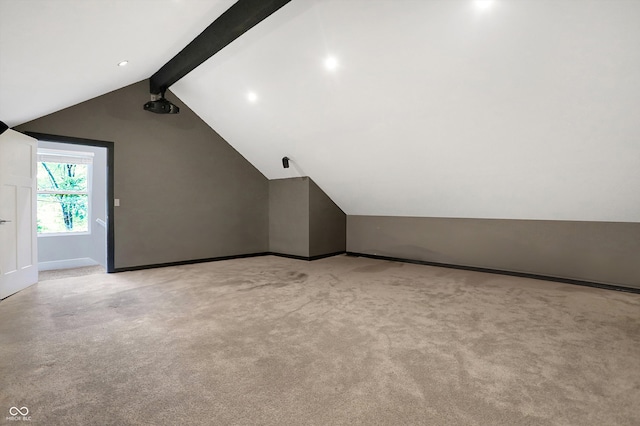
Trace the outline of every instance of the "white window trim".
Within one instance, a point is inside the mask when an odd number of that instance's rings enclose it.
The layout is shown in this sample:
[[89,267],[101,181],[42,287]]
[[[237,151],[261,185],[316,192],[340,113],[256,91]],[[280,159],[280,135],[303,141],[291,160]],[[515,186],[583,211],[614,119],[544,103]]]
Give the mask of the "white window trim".
[[92,222],[91,218],[92,210],[93,161],[94,153],[90,152],[71,151],[45,148],[38,148],[37,153],[37,162],[50,162],[72,164],[87,164],[87,187],[86,191],[65,191],[37,190],[37,194],[70,194],[87,195],[87,231],[72,232],[41,233],[37,231],[37,237],[58,237],[92,235]]
[[71,151],[42,148],[37,149],[38,162],[50,162],[72,164],[93,164],[94,153],[90,152]]

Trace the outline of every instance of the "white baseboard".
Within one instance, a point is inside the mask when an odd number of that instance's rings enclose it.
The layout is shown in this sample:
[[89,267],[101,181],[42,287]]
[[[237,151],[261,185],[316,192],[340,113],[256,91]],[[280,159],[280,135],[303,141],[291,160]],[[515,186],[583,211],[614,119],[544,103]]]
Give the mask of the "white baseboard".
[[56,261],[40,262],[38,264],[38,270],[41,271],[54,270],[75,268],[89,266],[99,265],[99,263],[94,260],[90,258],[78,258],[74,259],[69,259]]

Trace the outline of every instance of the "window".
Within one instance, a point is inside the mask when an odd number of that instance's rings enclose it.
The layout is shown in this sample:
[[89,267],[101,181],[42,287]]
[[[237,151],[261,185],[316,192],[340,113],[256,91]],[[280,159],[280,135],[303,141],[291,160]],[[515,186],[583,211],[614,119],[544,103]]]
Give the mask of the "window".
[[89,195],[91,171],[93,160],[93,153],[57,150],[51,149],[38,149],[37,178],[37,217],[38,235],[55,234],[86,233],[90,232],[89,208],[90,208]]

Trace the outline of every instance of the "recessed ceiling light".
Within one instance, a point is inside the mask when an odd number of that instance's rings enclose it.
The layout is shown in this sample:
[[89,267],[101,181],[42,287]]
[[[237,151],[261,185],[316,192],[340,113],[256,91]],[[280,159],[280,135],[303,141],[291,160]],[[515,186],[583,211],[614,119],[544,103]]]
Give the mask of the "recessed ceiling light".
[[129,63],[127,62],[129,61],[125,60],[118,63],[118,65],[119,67],[123,67],[127,65]]
[[477,10],[486,10],[493,6],[494,2],[494,0],[474,0],[474,4]]
[[257,102],[258,98],[257,94],[255,92],[251,91],[247,93],[247,100],[252,103],[253,103]]
[[339,64],[337,58],[333,56],[329,56],[325,59],[324,64],[325,68],[330,71],[334,71],[338,68]]

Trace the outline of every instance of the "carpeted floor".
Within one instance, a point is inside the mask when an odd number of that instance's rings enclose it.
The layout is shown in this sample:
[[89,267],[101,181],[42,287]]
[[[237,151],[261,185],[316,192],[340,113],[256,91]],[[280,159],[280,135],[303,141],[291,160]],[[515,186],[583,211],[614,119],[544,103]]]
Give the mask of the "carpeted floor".
[[40,282],[58,279],[76,277],[90,275],[101,274],[105,274],[106,272],[105,268],[99,265],[94,266],[90,266],[75,268],[53,270],[41,271],[39,272],[38,281]]
[[179,425],[599,425],[640,425],[640,295],[520,278],[342,256],[308,262],[269,256],[123,273],[81,276],[44,281],[0,302],[0,422],[19,424],[5,419],[11,407],[28,407],[31,424],[62,425]]

